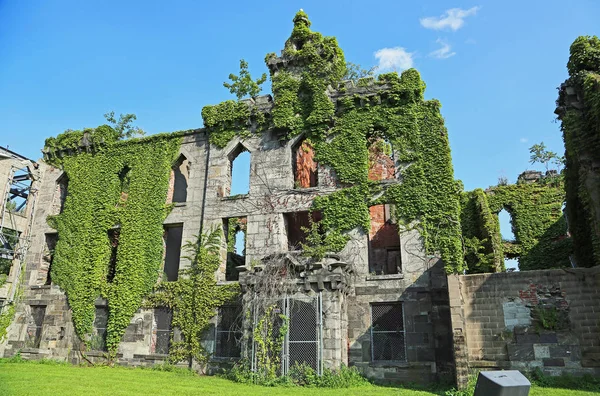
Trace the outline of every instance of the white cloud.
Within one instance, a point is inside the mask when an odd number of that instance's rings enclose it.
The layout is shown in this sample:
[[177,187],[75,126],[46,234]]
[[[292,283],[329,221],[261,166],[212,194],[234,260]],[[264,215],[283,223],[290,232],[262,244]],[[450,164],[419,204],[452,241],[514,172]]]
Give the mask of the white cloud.
[[441,48],[431,52],[428,56],[439,59],[446,59],[455,55],[457,53],[451,51],[451,47],[448,43],[441,39],[439,39],[435,42],[441,45]]
[[413,57],[414,53],[410,53],[401,47],[396,47],[392,48],[384,48],[377,50],[373,55],[378,59],[379,63],[377,68],[378,72],[389,71],[391,70],[396,71],[401,71],[413,67]]
[[421,18],[420,22],[422,26],[429,29],[438,30],[448,29],[455,31],[461,28],[464,24],[464,18],[475,15],[480,8],[478,5],[467,10],[456,8],[448,9],[445,13],[438,17],[431,17]]
[[519,139],[520,143],[527,143],[528,141],[528,139],[523,137]]

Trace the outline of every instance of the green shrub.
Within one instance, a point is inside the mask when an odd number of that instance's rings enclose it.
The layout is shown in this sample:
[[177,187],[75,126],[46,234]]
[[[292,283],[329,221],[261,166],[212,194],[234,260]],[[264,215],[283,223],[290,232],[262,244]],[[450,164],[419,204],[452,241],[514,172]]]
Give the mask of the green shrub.
[[455,388],[448,390],[443,394],[446,396],[472,396],[474,393],[475,387],[477,382],[477,378],[478,374],[473,375],[469,376],[469,380],[467,386],[467,388],[463,390],[459,390]]
[[261,375],[257,372],[252,372],[248,361],[243,361],[224,373],[223,377],[238,383],[251,384],[256,384],[266,386],[295,386],[325,388],[345,388],[370,385],[369,381],[361,375],[359,371],[354,367],[347,367],[343,364],[340,369],[334,370],[325,368],[322,375],[318,375],[316,371],[306,363],[300,364],[296,363],[290,370],[287,376],[274,377],[269,377]]

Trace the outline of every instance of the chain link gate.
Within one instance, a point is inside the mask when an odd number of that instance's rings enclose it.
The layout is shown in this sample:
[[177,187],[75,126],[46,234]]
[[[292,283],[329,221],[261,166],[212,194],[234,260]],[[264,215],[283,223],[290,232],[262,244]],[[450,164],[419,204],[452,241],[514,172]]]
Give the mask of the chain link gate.
[[[322,311],[321,293],[315,297],[302,296],[286,297],[272,302],[277,306],[278,312],[288,317],[288,328],[281,347],[281,364],[280,375],[287,375],[290,369],[296,364],[306,364],[315,370],[319,376],[322,372]],[[252,370],[256,371],[257,363],[256,346],[253,341],[252,350]],[[254,307],[253,328],[255,328],[263,313]],[[273,326],[278,330],[280,323],[276,322]]]

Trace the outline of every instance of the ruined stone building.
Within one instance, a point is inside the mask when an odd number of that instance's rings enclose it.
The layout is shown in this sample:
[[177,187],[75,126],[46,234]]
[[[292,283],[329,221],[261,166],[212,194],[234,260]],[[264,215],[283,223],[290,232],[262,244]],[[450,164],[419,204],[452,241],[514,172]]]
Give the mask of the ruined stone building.
[[[266,261],[276,256],[292,268],[295,287],[279,301],[290,317],[285,367],[304,361],[316,368],[353,364],[373,378],[419,381],[450,371],[451,355],[445,274],[439,251],[453,259],[456,246],[433,232],[424,243],[419,222],[432,221],[428,229],[447,236],[458,231],[454,224],[432,223],[444,210],[457,219],[458,208],[446,134],[436,101],[423,100],[424,84],[415,70],[356,81],[342,81],[345,60],[334,39],[310,31],[308,19],[301,13],[296,17],[294,31],[280,57],[270,53],[267,59],[275,93],[238,102],[230,101],[203,109],[205,128],[168,135],[111,143],[112,133],[106,126],[67,135],[46,141],[45,162],[39,162],[39,191],[29,249],[26,256],[23,295],[2,350],[4,355],[37,356],[81,360],[78,326],[89,323],[92,330],[86,359],[100,358],[108,347],[104,341],[115,309],[111,303],[122,296],[112,291],[125,278],[119,263],[129,260],[123,244],[138,237],[132,227],[153,211],[165,210],[159,224],[146,224],[154,232],[146,238],[160,243],[158,262],[161,271],[153,270],[153,282],[175,281],[189,262],[181,247],[203,230],[220,226],[228,248],[223,248],[221,267],[216,275],[219,282],[241,282],[243,292],[252,290],[254,280]],[[166,360],[172,331],[170,310],[140,308],[139,302],[132,309],[118,346],[118,363],[138,365]],[[222,306],[204,343],[216,362],[238,357],[242,354],[228,322],[241,307]],[[249,191],[231,196],[232,169],[241,153],[250,156]],[[317,260],[304,257],[300,252],[312,223],[318,223],[328,253]],[[140,171],[146,162],[167,172],[146,175],[151,183],[140,188]],[[100,246],[80,246],[84,235],[101,234]],[[426,190],[445,201],[443,205],[433,206],[429,196],[417,197]],[[231,240],[237,233],[245,238],[242,251]],[[74,286],[78,276],[87,277],[81,291]],[[153,193],[165,199],[157,206],[151,203]],[[102,200],[107,190],[115,191],[107,205]],[[101,173],[90,174],[99,163],[106,164]],[[135,250],[154,248],[147,244],[133,244]],[[134,157],[145,150],[152,159]],[[416,194],[413,204],[401,202]],[[95,190],[84,200],[84,189]],[[137,216],[129,224],[128,213]],[[158,260],[148,255],[143,260]]]
[[[266,311],[256,303],[268,295],[276,312],[289,318],[281,352],[281,370],[284,374],[296,363],[306,363],[316,370],[351,365],[377,380],[423,382],[454,374],[455,357],[463,375],[468,363],[465,343],[463,300],[460,294],[449,295],[447,273],[467,271],[462,243],[460,185],[454,179],[447,133],[437,100],[424,100],[425,85],[415,69],[352,81],[344,80],[346,63],[335,39],[312,31],[307,16],[301,11],[294,19],[294,28],[281,53],[266,56],[274,94],[207,106],[202,110],[204,128],[122,141],[122,132],[110,126],[67,132],[45,142],[44,161],[27,165],[38,198],[34,208],[31,193],[26,205],[33,217],[23,264],[13,263],[10,278],[15,283],[15,267],[22,268],[22,293],[5,306],[2,315],[17,311],[0,346],[0,356],[47,357],[72,361],[113,359],[121,365],[148,365],[166,361],[181,338],[175,319],[178,308],[149,304],[154,291],[185,278],[185,271],[195,266],[185,246],[196,243],[198,234],[216,230],[221,239],[219,267],[215,274],[218,285],[239,285],[241,297],[221,304],[200,342],[210,355],[209,370],[245,357],[255,366],[257,345],[252,333]],[[232,178],[243,156],[249,159],[248,190],[232,194]]]

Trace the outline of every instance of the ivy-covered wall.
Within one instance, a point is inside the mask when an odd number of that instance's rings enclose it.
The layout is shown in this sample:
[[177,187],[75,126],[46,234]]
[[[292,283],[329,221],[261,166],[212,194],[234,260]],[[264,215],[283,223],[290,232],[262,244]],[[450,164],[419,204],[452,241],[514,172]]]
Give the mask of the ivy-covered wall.
[[[469,273],[490,272],[504,271],[504,258],[518,258],[520,270],[528,270],[571,267],[569,256],[573,253],[572,239],[567,235],[567,224],[562,211],[565,195],[563,182],[560,175],[549,175],[529,184],[521,179],[515,184],[494,186],[484,191],[480,189],[463,193],[461,201],[461,221],[465,250],[465,258]],[[514,241],[503,241],[501,236],[498,215],[504,208],[510,214],[513,233],[515,237]]]
[[[323,36],[309,29],[311,24],[305,13],[301,11],[294,17],[294,28],[281,57],[268,53],[266,60],[273,84],[273,105],[260,117],[253,102],[225,102],[215,106],[206,106],[202,111],[205,124],[213,144],[223,147],[235,136],[246,136],[266,130],[274,130],[283,141],[302,134],[315,149],[315,160],[333,170],[342,189],[314,200],[313,209],[323,212],[322,226],[327,235],[324,241],[329,250],[338,251],[344,248],[348,240],[344,233],[359,226],[367,234],[369,229],[369,206],[382,203],[396,204],[396,217],[406,226],[418,224],[427,252],[440,254],[449,272],[464,270],[460,231],[458,183],[454,180],[448,139],[438,100],[424,100],[425,85],[416,69],[405,70],[400,76],[396,73],[382,74],[376,80],[366,79],[359,82],[360,89],[347,89],[342,80],[346,70],[344,55],[335,38]],[[398,178],[403,182],[384,184],[368,180],[369,158],[368,141],[379,137],[392,144],[399,169]]]
[[504,254],[498,216],[491,210],[486,193],[481,189],[477,189],[470,192],[463,192],[461,195],[461,224],[465,255],[464,258],[469,273],[500,272],[504,270]]
[[[51,145],[64,140],[64,136],[52,139],[46,149],[49,162],[62,167],[69,180],[69,188],[63,213],[48,218],[48,223],[59,231],[51,273],[52,279],[67,295],[76,332],[82,340],[87,341],[91,332],[95,314],[95,301],[99,296],[107,299],[109,312],[106,341],[109,352],[114,356],[122,336],[132,317],[159,278],[163,254],[163,222],[169,210],[166,202],[170,171],[179,149],[181,139],[178,134],[153,136],[145,139],[116,140],[94,145],[90,152],[76,150],[65,153],[64,148],[74,148],[81,144],[82,134],[76,131],[67,134],[80,137],[79,143],[68,147]],[[114,252],[109,231],[118,229],[118,244]]]
[[556,112],[561,123],[565,147],[565,182],[567,201],[567,214],[574,245],[577,265],[581,267],[600,265],[600,39],[595,36],[581,36],[574,41],[570,48],[570,56],[567,66],[569,78],[560,86]]

